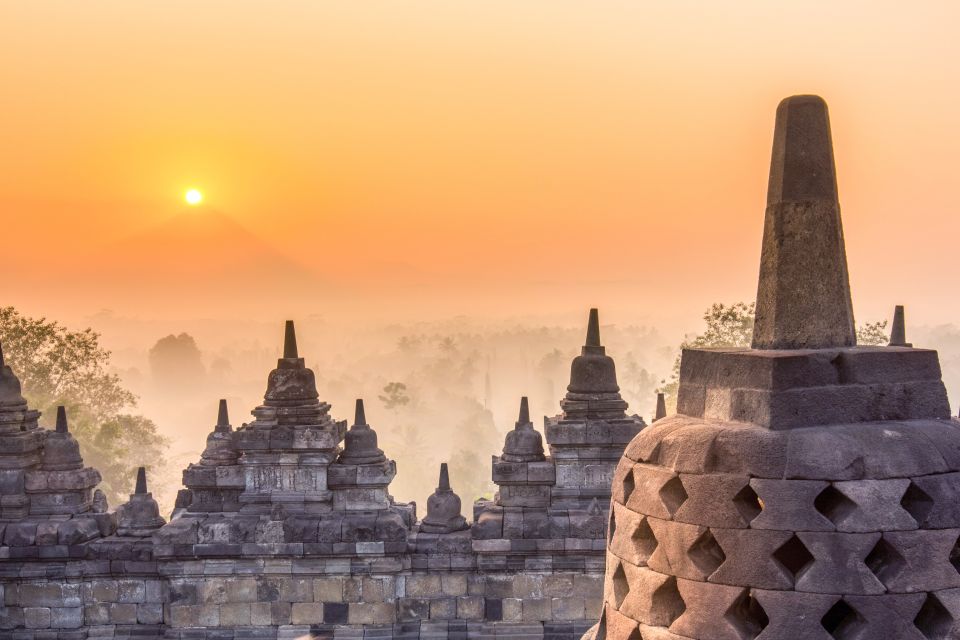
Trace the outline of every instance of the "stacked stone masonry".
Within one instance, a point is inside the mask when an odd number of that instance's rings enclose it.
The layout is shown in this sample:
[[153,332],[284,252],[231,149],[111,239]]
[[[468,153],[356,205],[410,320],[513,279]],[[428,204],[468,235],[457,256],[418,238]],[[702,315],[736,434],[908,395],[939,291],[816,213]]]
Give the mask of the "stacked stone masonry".
[[84,466],[63,414],[56,430],[43,429],[19,393],[19,382],[8,366],[0,377],[0,480],[3,490],[0,526],[0,637],[20,640],[146,637],[187,638],[544,638],[560,640],[579,638],[601,614],[609,480],[627,442],[645,426],[640,417],[627,416],[616,386],[613,362],[600,345],[596,311],[591,314],[587,348],[572,366],[572,390],[563,402],[564,414],[547,421],[547,443],[530,421],[524,398],[522,415],[501,456],[494,456],[493,475],[501,490],[493,500],[474,504],[474,522],[464,520],[445,465],[421,520],[413,503],[397,502],[388,491],[398,467],[377,445],[376,431],[367,422],[362,401],[357,402],[353,424],[335,421],[316,390],[314,376],[299,357],[292,323],[287,326],[283,356],[270,374],[263,404],[252,411],[255,420],[234,430],[224,401],[200,459],[183,471],[184,484],[169,522],[161,516],[141,468],[131,500],[110,512],[101,493],[94,493],[100,474]]

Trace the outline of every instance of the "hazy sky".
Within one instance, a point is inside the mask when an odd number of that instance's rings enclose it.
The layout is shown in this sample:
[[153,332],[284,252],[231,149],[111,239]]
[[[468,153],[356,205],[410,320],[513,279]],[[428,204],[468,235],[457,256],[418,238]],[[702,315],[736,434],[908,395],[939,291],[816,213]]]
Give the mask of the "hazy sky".
[[[109,308],[147,316],[209,314],[213,308],[262,316],[361,309],[386,321],[420,303],[419,313],[550,314],[603,306],[611,320],[693,323],[713,300],[753,299],[774,113],[782,96],[818,92],[830,103],[855,307],[862,320],[885,318],[901,302],[918,324],[957,319],[957,221],[959,3],[802,0],[571,2],[552,0],[393,2],[0,2],[0,210],[5,263],[0,281],[0,301],[39,315],[81,314]],[[290,276],[275,308],[260,303],[274,280]],[[181,198],[188,186],[203,190],[208,207],[187,208]]]

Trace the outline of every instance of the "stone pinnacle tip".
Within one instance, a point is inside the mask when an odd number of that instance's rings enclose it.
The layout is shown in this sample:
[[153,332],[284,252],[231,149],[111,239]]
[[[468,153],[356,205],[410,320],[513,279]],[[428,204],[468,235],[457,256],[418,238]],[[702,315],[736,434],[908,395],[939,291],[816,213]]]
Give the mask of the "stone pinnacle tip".
[[585,346],[592,347],[601,347],[598,314],[598,309],[591,307],[589,315],[588,326]]
[[135,494],[147,494],[147,484],[145,467],[142,466],[138,468],[136,481]]
[[518,426],[526,424],[530,422],[529,406],[527,397],[523,396],[521,400],[517,425]]
[[449,491],[451,490],[449,478],[448,466],[446,462],[441,463],[439,479],[438,486],[438,491]]
[[287,320],[285,324],[285,333],[283,355],[283,359],[294,359],[299,358],[294,323],[292,320]]

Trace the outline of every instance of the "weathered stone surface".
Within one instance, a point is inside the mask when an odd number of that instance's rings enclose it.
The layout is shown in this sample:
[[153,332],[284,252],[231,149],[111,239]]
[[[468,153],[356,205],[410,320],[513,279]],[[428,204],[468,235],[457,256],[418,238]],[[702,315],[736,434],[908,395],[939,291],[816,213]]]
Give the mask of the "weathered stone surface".
[[856,340],[843,235],[839,209],[829,119],[825,102],[817,96],[795,96],[782,101],[777,112],[757,299],[753,347],[757,349],[782,349],[823,348],[855,345]]

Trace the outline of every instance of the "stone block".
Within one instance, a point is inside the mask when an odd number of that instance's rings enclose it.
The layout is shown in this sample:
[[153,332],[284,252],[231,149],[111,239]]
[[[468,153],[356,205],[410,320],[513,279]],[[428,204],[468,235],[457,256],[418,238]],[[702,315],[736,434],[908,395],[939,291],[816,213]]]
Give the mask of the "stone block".
[[36,539],[37,527],[37,523],[8,523],[5,528],[4,535],[4,544],[8,546],[15,547],[29,546],[34,544]]
[[678,579],[677,586],[681,598],[686,606],[683,612],[669,627],[670,631],[683,637],[696,638],[711,638],[711,640],[741,640],[744,636],[739,620],[727,614],[746,592],[743,588]]
[[221,626],[245,626],[250,624],[251,616],[251,606],[247,603],[229,603],[220,605],[219,617]]
[[522,600],[518,598],[502,598],[502,620],[505,622],[518,622],[523,620],[523,615]]
[[442,597],[430,600],[430,620],[439,619],[443,620],[456,619],[456,598],[450,597]]
[[705,581],[725,561],[726,555],[707,527],[671,522],[648,517],[647,521],[658,543],[647,562],[650,569],[662,573],[695,580]]
[[584,619],[585,613],[585,601],[583,597],[555,597],[551,599],[552,615],[552,619],[557,620],[580,620]]
[[552,619],[552,599],[541,597],[522,598],[522,620],[525,622],[532,622],[547,621]]
[[750,488],[750,478],[744,475],[712,473],[713,474],[681,474],[680,478],[687,497],[679,506],[673,516],[676,521],[712,527],[733,528],[746,528],[750,522],[761,510]]
[[773,640],[830,640],[831,637],[820,622],[838,599],[836,595],[828,595],[787,591],[770,591],[755,589],[750,592],[757,601],[767,617],[769,622],[762,635]]
[[799,531],[834,531],[835,525],[814,507],[817,497],[829,486],[828,482],[817,480],[781,480],[752,478],[750,485],[757,494],[763,510],[750,523],[750,528]]
[[670,482],[680,482],[679,476],[668,469],[660,466],[647,464],[636,464],[633,468],[633,487],[627,497],[626,506],[632,511],[649,515],[666,520],[672,517],[671,511],[661,497],[661,490]]
[[890,595],[875,597],[853,596],[844,596],[843,600],[856,614],[861,621],[859,625],[864,638],[896,638],[900,640],[925,640],[929,637],[920,631],[914,622],[927,597],[925,593],[912,594]]
[[29,629],[45,629],[51,627],[51,609],[47,607],[23,607],[24,626]]
[[[711,532],[721,548],[736,551],[726,556],[723,562],[710,577],[709,581],[726,585],[773,589],[789,589],[793,587],[795,575],[803,572],[814,560],[813,556],[805,551],[800,543],[795,541],[796,549],[786,546],[794,534],[788,531],[725,529],[713,528]],[[787,554],[785,550],[794,552]]]
[[311,579],[307,578],[297,578],[285,578],[280,581],[280,600],[293,603],[313,602],[313,583]]
[[890,479],[886,480],[862,480],[839,482],[834,482],[833,487],[851,501],[851,507],[833,521],[838,531],[851,532],[865,532],[891,530],[908,530],[917,528],[917,523],[901,504],[910,483],[908,479]]
[[137,613],[136,614],[137,624],[158,625],[163,623],[163,605],[159,603],[141,603],[136,606]]
[[912,478],[913,485],[921,492],[927,496],[929,500],[924,500],[924,509],[914,509],[910,515],[915,519],[919,518],[918,525],[923,528],[937,529],[960,528],[960,472]]
[[251,625],[256,626],[268,626],[274,624],[272,615],[271,614],[271,603],[263,602],[251,603]]
[[646,518],[617,503],[612,503],[614,511],[610,536],[609,550],[619,557],[639,566],[646,565],[649,558],[658,544],[648,523]]
[[343,577],[324,577],[322,578],[315,578],[313,581],[314,601],[318,602],[341,602],[343,599]]
[[143,580],[119,580],[117,584],[118,586],[118,602],[127,603],[142,603],[146,601],[146,588]]
[[400,621],[413,620],[423,620],[429,618],[430,608],[430,600],[426,598],[409,598],[405,597],[398,600],[398,617]]
[[268,589],[268,578],[262,582],[252,577],[240,576],[225,578],[224,582],[226,589],[226,602],[239,603],[245,603],[256,602],[261,596],[268,594],[260,589],[262,584],[264,589]]
[[109,604],[88,604],[84,606],[84,621],[86,625],[107,625],[110,621]]
[[311,602],[296,602],[292,604],[291,613],[291,623],[295,625],[306,625],[317,624],[323,621],[323,604]]
[[882,541],[878,543],[867,557],[866,564],[891,593],[905,593],[940,590],[960,587],[960,574],[954,566],[955,545],[960,537],[960,529],[946,529],[945,530],[889,531],[883,533]]
[[35,544],[40,545],[52,545],[57,544],[57,530],[59,523],[55,521],[50,522],[42,522],[37,525],[35,541]]
[[351,624],[393,624],[396,620],[396,610],[392,604],[381,602],[354,602],[349,605],[350,608],[347,615],[347,621]]
[[413,598],[422,597],[432,598],[437,597],[441,597],[443,593],[441,577],[439,574],[419,574],[406,577],[406,595]]
[[136,624],[138,619],[137,612],[137,605],[132,603],[111,603],[109,606],[109,616],[111,624]]
[[484,598],[477,596],[468,596],[464,595],[456,598],[456,618],[463,620],[484,620]]
[[100,536],[100,528],[96,520],[91,517],[75,517],[61,524],[58,530],[58,544],[75,545],[90,541]]
[[873,595],[884,593],[885,588],[878,578],[865,564],[865,560],[881,537],[879,533],[868,533],[862,534],[844,533],[798,532],[797,536],[815,559],[808,569],[797,577],[795,587],[797,591],[821,593]]
[[467,576],[464,574],[443,574],[441,577],[442,590],[444,595],[449,596],[462,596],[467,594]]

